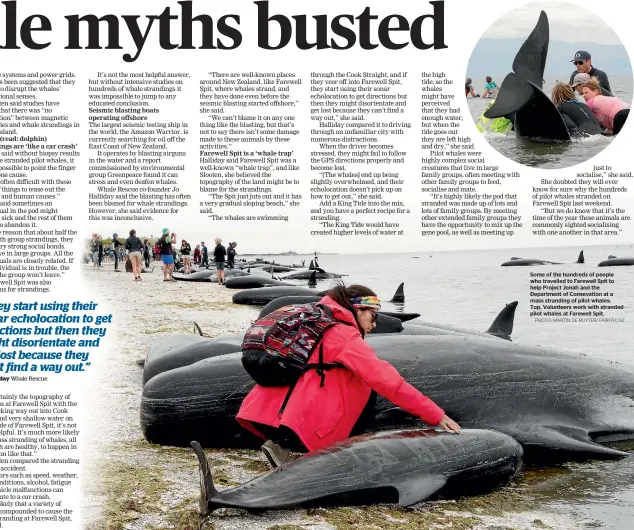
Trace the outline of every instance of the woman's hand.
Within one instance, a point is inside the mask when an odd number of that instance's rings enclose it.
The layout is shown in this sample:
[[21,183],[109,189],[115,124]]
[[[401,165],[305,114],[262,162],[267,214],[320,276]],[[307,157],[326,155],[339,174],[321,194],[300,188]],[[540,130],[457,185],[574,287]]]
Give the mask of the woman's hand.
[[438,425],[444,429],[445,431],[454,433],[459,434],[461,430],[460,426],[453,420],[446,415],[441,419]]

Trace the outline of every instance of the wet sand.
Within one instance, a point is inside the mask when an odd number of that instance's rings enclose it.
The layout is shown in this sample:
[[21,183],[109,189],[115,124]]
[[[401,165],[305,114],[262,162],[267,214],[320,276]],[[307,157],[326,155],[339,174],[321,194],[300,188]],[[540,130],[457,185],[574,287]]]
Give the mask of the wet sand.
[[[192,450],[151,445],[143,438],[139,423],[142,368],[135,362],[145,355],[151,345],[172,333],[194,333],[194,320],[208,337],[244,332],[257,314],[256,309],[232,304],[231,297],[234,292],[212,283],[164,282],[160,262],[154,262],[154,272],[142,275],[142,282],[134,282],[131,273],[114,273],[112,264],[104,264],[103,269],[93,269],[91,265],[84,265],[82,290],[115,316],[97,360],[94,381],[88,391],[82,433],[83,493],[82,501],[84,528],[118,530],[198,529],[202,530],[255,529],[295,530],[300,529],[378,529],[442,528],[463,529],[575,529],[583,526],[582,521],[573,521],[567,516],[537,511],[539,504],[525,486],[527,474],[520,480],[483,497],[423,503],[412,509],[384,506],[353,508],[270,511],[260,515],[251,515],[239,510],[220,509],[202,522],[198,510],[199,480],[196,461]],[[206,451],[212,465],[214,478],[219,490],[241,484],[267,471],[266,461],[259,451]]]

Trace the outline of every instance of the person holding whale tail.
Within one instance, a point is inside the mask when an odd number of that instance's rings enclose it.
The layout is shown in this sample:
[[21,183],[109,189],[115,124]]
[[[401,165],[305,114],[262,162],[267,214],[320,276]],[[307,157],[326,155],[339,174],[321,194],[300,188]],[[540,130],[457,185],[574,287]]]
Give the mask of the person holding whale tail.
[[[369,419],[374,415],[374,406],[377,393],[429,425],[439,426],[448,432],[460,433],[460,426],[454,421],[434,402],[404,380],[391,364],[378,358],[375,352],[363,339],[375,326],[377,313],[381,306],[376,294],[367,287],[359,285],[338,285],[326,292],[316,306],[329,318],[321,337],[313,338],[312,351],[297,378],[288,386],[264,386],[258,383],[244,399],[237,415],[237,421],[246,429],[265,440],[262,450],[273,468],[288,462],[290,450],[304,452],[319,449],[364,432]],[[252,377],[257,364],[248,364],[248,330],[243,343],[243,364]],[[293,346],[310,350],[306,342],[298,339]],[[254,329],[264,324],[265,317],[256,322]]]

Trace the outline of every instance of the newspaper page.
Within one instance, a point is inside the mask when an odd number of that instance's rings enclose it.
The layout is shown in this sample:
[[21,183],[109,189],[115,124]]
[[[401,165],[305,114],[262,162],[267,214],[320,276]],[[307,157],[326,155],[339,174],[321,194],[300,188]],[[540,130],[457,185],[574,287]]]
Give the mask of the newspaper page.
[[186,529],[631,528],[634,512],[633,224],[632,125],[627,119],[633,96],[631,4],[579,1],[479,3],[461,0],[340,2],[145,0],[100,2],[4,0],[0,10],[0,529]]

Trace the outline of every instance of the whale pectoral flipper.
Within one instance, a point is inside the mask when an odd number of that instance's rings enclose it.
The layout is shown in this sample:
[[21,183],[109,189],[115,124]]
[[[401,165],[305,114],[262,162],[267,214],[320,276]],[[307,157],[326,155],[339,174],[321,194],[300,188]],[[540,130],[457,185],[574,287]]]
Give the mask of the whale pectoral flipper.
[[197,457],[199,465],[200,481],[201,493],[199,501],[199,506],[202,517],[208,515],[210,511],[209,506],[209,501],[218,493],[214,486],[210,468],[206,457],[200,444],[193,440],[190,444]]
[[508,428],[505,432],[514,438],[524,446],[546,449],[554,451],[562,451],[577,453],[581,456],[592,456],[596,458],[614,458],[631,456],[629,453],[620,451],[598,444],[591,439],[587,431],[581,428],[562,426],[537,426],[533,429],[522,429],[515,432],[509,432]]
[[428,476],[405,477],[401,480],[393,483],[399,494],[399,505],[405,507],[414,505],[427,499],[444,487],[448,479],[443,475],[432,475]]

